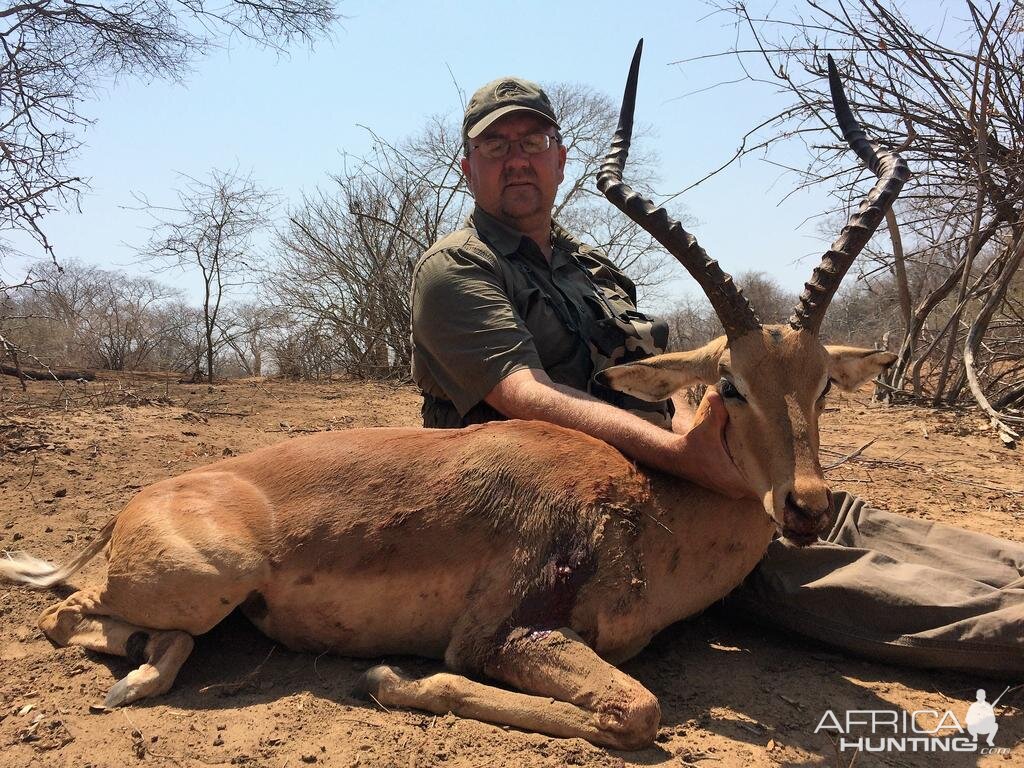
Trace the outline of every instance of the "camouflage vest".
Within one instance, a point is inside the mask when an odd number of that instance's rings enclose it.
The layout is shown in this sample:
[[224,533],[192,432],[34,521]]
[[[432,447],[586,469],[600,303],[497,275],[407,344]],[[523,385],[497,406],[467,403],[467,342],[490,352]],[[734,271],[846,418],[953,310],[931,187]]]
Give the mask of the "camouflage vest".
[[593,379],[596,374],[611,366],[632,362],[663,353],[667,350],[669,331],[667,323],[639,312],[630,297],[624,296],[621,286],[598,276],[610,266],[587,252],[582,254],[570,254],[569,258],[585,277],[593,289],[593,294],[585,298],[589,312],[583,314],[555,285],[555,290],[539,278],[525,261],[518,259],[512,260],[528,279],[548,300],[566,327],[574,331],[588,348],[592,367],[588,388],[590,394],[666,429],[671,429],[674,408],[670,400],[649,403],[603,386]]

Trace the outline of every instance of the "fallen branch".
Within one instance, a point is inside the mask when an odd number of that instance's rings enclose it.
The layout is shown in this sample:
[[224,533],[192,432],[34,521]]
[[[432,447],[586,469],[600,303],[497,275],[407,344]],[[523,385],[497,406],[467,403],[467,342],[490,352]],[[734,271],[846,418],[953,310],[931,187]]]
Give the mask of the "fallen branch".
[[12,366],[0,365],[0,373],[25,380],[40,381],[57,381],[78,380],[93,381],[95,377],[95,371],[55,370],[42,370],[23,368],[17,368]]
[[226,683],[218,683],[205,686],[199,689],[199,693],[203,694],[214,692],[221,696],[234,696],[247,689],[252,690],[258,690],[260,673],[275,651],[277,646],[271,647],[265,658],[251,671],[237,681]]
[[1011,489],[980,482],[959,476],[953,476],[928,470],[924,470],[927,475],[945,480],[952,483],[961,484],[965,484],[1008,495],[1024,495],[1024,490]]
[[834,462],[823,467],[823,472],[837,467],[859,456],[878,439],[877,438],[873,438],[855,450]]

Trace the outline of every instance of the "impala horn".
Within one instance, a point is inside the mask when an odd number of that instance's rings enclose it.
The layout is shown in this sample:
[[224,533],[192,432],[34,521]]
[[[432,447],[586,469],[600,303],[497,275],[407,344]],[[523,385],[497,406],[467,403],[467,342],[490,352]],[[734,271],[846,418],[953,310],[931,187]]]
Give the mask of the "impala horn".
[[857,155],[879,179],[861,202],[858,211],[850,216],[849,221],[813,273],[788,323],[794,329],[817,333],[827,309],[842,280],[855,259],[877,228],[910,177],[910,171],[905,161],[895,152],[878,150],[866,139],[864,131],[852,113],[833,58],[829,54],[828,65],[830,89],[836,118],[845,140]]
[[637,193],[623,181],[623,172],[631,142],[639,68],[643,43],[641,38],[636,48],[630,68],[621,108],[618,126],[612,141],[611,148],[598,172],[597,185],[606,198],[656,239],[684,266],[705,292],[724,328],[729,339],[733,340],[751,331],[760,329],[761,325],[749,303],[730,276],[719,267],[718,263],[710,258],[693,235],[689,233],[661,207]]

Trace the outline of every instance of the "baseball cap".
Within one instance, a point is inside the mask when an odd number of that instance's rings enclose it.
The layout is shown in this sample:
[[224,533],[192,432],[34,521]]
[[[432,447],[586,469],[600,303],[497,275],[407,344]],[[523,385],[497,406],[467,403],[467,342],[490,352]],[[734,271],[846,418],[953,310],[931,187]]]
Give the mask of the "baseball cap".
[[535,83],[515,77],[503,77],[486,84],[474,93],[468,104],[465,112],[462,131],[464,140],[477,137],[489,126],[503,116],[516,111],[534,112],[559,128],[555,113],[547,94]]

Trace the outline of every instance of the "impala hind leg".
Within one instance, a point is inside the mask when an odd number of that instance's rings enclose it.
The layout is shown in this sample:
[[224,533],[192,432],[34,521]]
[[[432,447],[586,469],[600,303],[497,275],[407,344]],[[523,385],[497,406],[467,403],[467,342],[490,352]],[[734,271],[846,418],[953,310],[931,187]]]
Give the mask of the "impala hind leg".
[[104,705],[111,708],[167,692],[171,688],[179,670],[193,648],[193,637],[186,632],[174,630],[152,630],[132,624],[110,615],[96,590],[81,590],[43,612],[37,625],[52,641],[61,646],[78,645],[97,652],[123,656],[139,666],[114,685],[107,694]]
[[[570,629],[540,632],[524,629],[514,630],[498,648],[492,648],[479,670],[491,677],[520,689],[523,693],[504,690],[456,674],[440,673],[412,680],[393,667],[377,666],[367,672],[362,685],[381,704],[427,710],[439,714],[450,712],[466,717],[561,737],[580,737],[598,745],[627,750],[643,749],[653,742],[661,718],[658,700],[644,686],[602,659]],[[457,666],[478,666],[479,661],[472,659]]]

